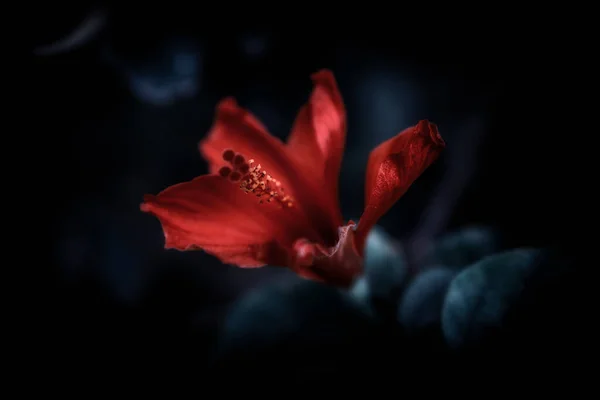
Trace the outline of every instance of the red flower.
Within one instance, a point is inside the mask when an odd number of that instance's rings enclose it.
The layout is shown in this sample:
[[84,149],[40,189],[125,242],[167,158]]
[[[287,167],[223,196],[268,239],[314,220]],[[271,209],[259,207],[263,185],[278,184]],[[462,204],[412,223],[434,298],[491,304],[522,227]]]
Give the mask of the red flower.
[[140,210],[154,214],[160,220],[166,241],[165,248],[184,250],[201,249],[216,256],[223,262],[248,268],[269,265],[287,266],[301,276],[341,286],[348,286],[362,271],[362,259],[367,234],[377,221],[407,190],[414,181],[438,156],[445,145],[435,124],[423,120],[381,144],[371,152],[367,167],[365,193],[365,208],[358,224],[350,221],[345,225],[338,205],[338,178],[345,144],[346,126],[345,108],[334,77],[330,71],[324,70],[313,75],[314,89],[308,103],[302,106],[286,144],[270,135],[262,124],[247,111],[239,107],[233,99],[225,99],[217,107],[215,122],[206,138],[199,145],[200,151],[210,166],[210,174],[169,187],[156,196],[146,195]]

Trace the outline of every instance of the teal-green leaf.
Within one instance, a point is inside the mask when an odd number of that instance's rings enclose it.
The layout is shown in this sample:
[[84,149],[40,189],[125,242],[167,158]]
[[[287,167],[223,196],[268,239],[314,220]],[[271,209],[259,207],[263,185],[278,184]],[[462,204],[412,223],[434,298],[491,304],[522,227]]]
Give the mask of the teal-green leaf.
[[272,349],[279,347],[288,349],[302,346],[308,343],[319,343],[336,342],[338,338],[359,334],[371,320],[365,308],[345,291],[334,287],[299,278],[293,278],[287,281],[274,283],[257,288],[233,304],[226,318],[221,336],[220,347],[222,352],[229,353],[244,351],[260,352],[267,348]]
[[403,295],[398,310],[398,319],[401,325],[409,332],[414,332],[434,326],[439,328],[441,321],[441,312],[445,296],[450,283],[456,274],[455,271],[449,268],[440,266],[426,269],[414,278]]
[[534,249],[515,249],[486,257],[459,273],[449,286],[442,310],[442,327],[447,343],[453,347],[459,347],[471,340],[477,340],[485,330],[489,328],[500,327],[508,309],[518,298],[524,288],[525,281],[534,270],[541,251]]
[[483,227],[469,227],[450,233],[443,236],[434,243],[427,256],[425,261],[426,265],[442,265],[459,269],[471,264],[499,250],[499,241],[497,236],[493,230]]
[[364,276],[369,293],[370,298],[388,299],[394,296],[395,291],[399,289],[408,277],[408,272],[407,263],[402,248],[399,243],[395,241],[381,228],[376,226],[370,233],[367,239],[364,262],[365,264]]

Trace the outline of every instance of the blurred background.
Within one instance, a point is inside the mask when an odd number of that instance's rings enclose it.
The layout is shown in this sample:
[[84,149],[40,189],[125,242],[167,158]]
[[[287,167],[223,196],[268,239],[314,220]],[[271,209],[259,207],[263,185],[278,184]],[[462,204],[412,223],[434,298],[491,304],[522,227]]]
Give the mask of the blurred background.
[[[106,364],[108,370],[163,369],[167,365],[192,365],[189,370],[213,369],[228,312],[249,293],[296,277],[280,267],[245,270],[222,264],[202,252],[166,251],[159,221],[138,210],[143,195],[208,172],[196,148],[212,123],[216,102],[230,95],[260,118],[273,134],[284,140],[299,108],[311,92],[310,74],[324,67],[334,71],[347,108],[349,128],[341,178],[341,205],[345,218],[357,219],[362,212],[365,168],[370,149],[423,118],[436,123],[448,146],[441,157],[378,224],[395,241],[406,244],[407,255],[418,254],[421,244],[468,226],[483,226],[495,232],[497,251],[522,247],[549,248],[560,257],[577,260],[586,210],[580,188],[584,127],[570,114],[573,98],[562,93],[569,73],[556,65],[562,51],[550,35],[537,38],[519,33],[525,22],[515,20],[511,30],[482,22],[438,21],[417,15],[399,20],[380,11],[347,17],[276,12],[271,23],[260,24],[260,18],[232,16],[221,10],[210,13],[198,4],[172,2],[129,8],[115,4],[43,5],[37,14],[27,60],[32,90],[30,122],[36,135],[23,138],[48,203],[43,219],[49,223],[47,260],[35,283],[41,362],[56,359],[71,360],[73,366]],[[549,326],[569,323],[577,307],[566,306],[584,278],[570,274],[563,288],[546,290],[544,317],[521,333],[535,342],[553,333]],[[369,333],[369,340],[392,343],[390,327]],[[40,186],[34,185],[31,198],[40,198]],[[418,341],[425,351],[433,347]]]

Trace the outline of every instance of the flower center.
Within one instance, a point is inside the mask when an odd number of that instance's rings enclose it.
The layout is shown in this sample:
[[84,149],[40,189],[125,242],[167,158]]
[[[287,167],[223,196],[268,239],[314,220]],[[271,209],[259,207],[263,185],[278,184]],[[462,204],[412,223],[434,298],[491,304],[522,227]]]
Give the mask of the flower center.
[[224,150],[222,157],[229,165],[221,167],[218,174],[234,183],[239,183],[239,188],[247,194],[251,193],[260,199],[258,203],[269,202],[276,202],[282,207],[293,207],[293,198],[285,193],[280,181],[274,178],[262,168],[260,164],[255,165],[253,158],[247,161],[243,155],[232,150]]

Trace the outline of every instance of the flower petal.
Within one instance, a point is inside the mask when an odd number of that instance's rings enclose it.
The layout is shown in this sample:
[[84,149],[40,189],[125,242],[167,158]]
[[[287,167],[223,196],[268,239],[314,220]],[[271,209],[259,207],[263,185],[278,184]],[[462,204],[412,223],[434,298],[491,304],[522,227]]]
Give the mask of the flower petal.
[[276,174],[280,168],[283,174],[289,162],[284,158],[283,143],[268,133],[267,129],[262,124],[254,115],[238,106],[234,98],[224,98],[217,106],[215,120],[206,138],[199,143],[199,150],[209,164],[210,172],[214,174],[224,165],[223,154],[224,150],[231,149],[247,157],[256,159],[272,174]]
[[362,254],[366,237],[369,231],[382,215],[386,213],[391,207],[408,189],[413,182],[421,175],[424,170],[436,160],[445,144],[439,133],[436,125],[426,121],[420,121],[416,126],[409,128],[392,138],[381,144],[371,152],[367,168],[365,191],[365,209],[358,225],[355,237],[357,250]]
[[266,264],[283,265],[287,263],[284,248],[291,248],[292,240],[299,234],[294,225],[295,218],[284,210],[279,210],[275,204],[259,204],[254,197],[246,196],[236,185],[219,176],[211,175],[204,175],[187,182],[171,186],[156,196],[146,195],[140,210],[154,214],[161,222],[165,237],[165,248],[184,250],[201,249],[219,258],[222,262],[234,264],[245,267],[258,267]]
[[311,176],[309,171],[305,171],[291,158],[285,145],[277,138],[269,134],[262,124],[249,112],[241,108],[231,97],[222,101],[218,106],[214,124],[206,139],[200,142],[199,147],[202,154],[210,164],[211,172],[215,173],[224,165],[223,154],[226,149],[231,149],[249,159],[254,159],[256,163],[261,165],[262,169],[280,181],[286,193],[294,198],[295,206],[303,216],[308,225],[312,226],[314,231],[308,238],[325,242],[331,242],[335,240],[339,221],[335,219],[322,196],[322,185]]
[[308,103],[303,106],[299,112],[293,128],[287,142],[287,147],[291,156],[315,177],[320,180],[329,191],[328,195],[332,210],[339,218],[338,227],[342,222],[342,216],[338,204],[338,183],[346,136],[346,113],[342,98],[332,72],[328,70],[322,70],[312,75],[314,88]]
[[347,225],[339,228],[338,233],[339,240],[336,245],[330,248],[324,248],[318,244],[311,243],[305,240],[298,240],[294,245],[294,255],[292,263],[292,269],[299,275],[306,278],[346,288],[350,286],[358,276],[362,274],[363,268],[363,259],[358,253],[355,247],[354,235],[356,226],[353,221],[349,221]]

